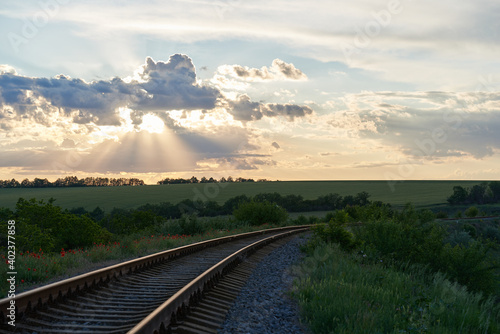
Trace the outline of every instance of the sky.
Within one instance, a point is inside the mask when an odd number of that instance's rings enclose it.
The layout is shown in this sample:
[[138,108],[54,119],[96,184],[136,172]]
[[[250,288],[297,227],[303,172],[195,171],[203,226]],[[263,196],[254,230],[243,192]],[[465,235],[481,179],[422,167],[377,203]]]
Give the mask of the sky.
[[166,177],[244,177],[289,180],[389,180],[452,179],[499,180],[500,176],[500,2],[491,0],[462,1],[368,0],[286,0],[260,1],[225,0],[151,1],[42,0],[0,1],[0,179],[47,178],[52,181],[68,175],[106,177],[137,177],[151,184]]

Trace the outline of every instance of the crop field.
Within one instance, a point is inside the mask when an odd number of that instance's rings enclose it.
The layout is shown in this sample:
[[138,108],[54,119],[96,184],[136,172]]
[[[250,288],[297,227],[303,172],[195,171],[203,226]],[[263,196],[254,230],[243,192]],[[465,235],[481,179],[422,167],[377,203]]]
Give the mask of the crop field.
[[52,198],[56,199],[55,204],[64,208],[83,207],[88,210],[92,210],[98,206],[106,211],[116,208],[134,208],[147,203],[152,204],[166,202],[176,204],[185,199],[208,201],[215,201],[221,204],[230,198],[240,195],[252,196],[261,193],[277,192],[283,195],[301,195],[305,199],[314,199],[319,196],[331,193],[337,193],[343,196],[352,195],[365,191],[371,195],[370,200],[378,200],[400,206],[410,201],[417,207],[428,207],[446,203],[446,199],[452,194],[453,186],[461,185],[469,188],[481,181],[406,181],[393,184],[394,188],[386,181],[276,181],[277,182],[241,183],[221,183],[158,185],[154,185],[130,187],[84,187],[62,188],[26,188],[0,189],[0,207],[14,208],[18,198],[45,200]]

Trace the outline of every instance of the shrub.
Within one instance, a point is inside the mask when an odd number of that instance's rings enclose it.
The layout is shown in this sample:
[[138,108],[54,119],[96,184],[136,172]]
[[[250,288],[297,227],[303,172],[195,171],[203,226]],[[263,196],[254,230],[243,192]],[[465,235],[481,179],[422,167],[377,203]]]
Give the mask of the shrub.
[[491,226],[487,226],[482,234],[482,236],[486,239],[488,239],[497,243],[500,243],[500,229],[497,227]]
[[399,261],[409,261],[418,263],[433,264],[439,255],[443,245],[444,229],[433,223],[421,224],[417,220],[404,223],[393,221],[378,221],[364,224],[357,232],[359,239],[363,241],[367,248],[371,248],[381,255]]
[[[340,221],[336,221],[333,219],[330,220],[328,224],[319,224],[314,226],[312,230],[316,238],[324,242],[331,243],[335,243],[339,244],[342,249],[347,251],[352,250],[355,246],[355,239],[353,233],[349,231],[343,226],[345,224],[341,221],[348,218],[343,215],[339,213]],[[313,241],[313,243],[317,244],[317,241]]]
[[287,211],[281,207],[276,204],[267,201],[257,202],[253,200],[249,202],[244,202],[240,203],[233,213],[234,217],[239,221],[244,221],[248,222],[252,225],[260,225],[265,223],[274,224],[281,224],[287,221],[288,215]]
[[304,215],[300,215],[294,220],[294,224],[299,225],[304,225],[308,224],[308,219]]
[[437,213],[436,216],[437,219],[443,219],[448,218],[448,213],[445,211],[441,211]]
[[472,206],[468,208],[464,213],[466,217],[472,218],[477,216],[479,212],[478,208],[474,206]]
[[110,233],[101,227],[86,215],[79,215],[73,214],[68,211],[63,211],[62,208],[53,205],[53,200],[49,200],[47,203],[33,199],[27,200],[20,198],[16,205],[15,217],[19,230],[15,237],[19,240],[18,248],[24,250],[36,250],[42,247],[46,251],[51,251],[63,248],[74,248],[92,245],[93,242],[107,242],[111,237]]
[[464,224],[463,228],[463,232],[464,231],[469,234],[472,238],[477,238],[477,231],[475,227],[473,225],[469,224]]
[[181,230],[179,234],[192,235],[197,234],[203,232],[201,225],[198,221],[198,217],[194,214],[189,215],[185,214],[183,214],[181,218],[178,221]]
[[466,245],[457,244],[453,247],[449,244],[445,245],[441,255],[442,267],[452,280],[456,281],[461,284],[466,286],[472,291],[490,293],[494,291],[495,287],[495,277],[494,270],[499,267],[491,263],[488,259],[487,254],[489,250],[489,246],[484,244],[479,241],[473,241]]
[[436,219],[436,215],[430,210],[426,209],[423,209],[418,211],[418,218],[421,224],[422,223],[427,223],[435,220]]
[[473,239],[470,234],[465,231],[455,231],[452,233],[446,238],[445,243],[449,244],[453,247],[457,245],[468,245],[471,241],[472,243]]

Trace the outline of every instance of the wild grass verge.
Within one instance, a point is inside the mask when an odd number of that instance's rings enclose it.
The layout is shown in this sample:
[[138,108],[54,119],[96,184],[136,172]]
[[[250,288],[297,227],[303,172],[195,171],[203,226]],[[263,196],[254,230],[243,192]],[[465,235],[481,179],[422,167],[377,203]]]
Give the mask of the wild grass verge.
[[484,298],[482,294],[468,292],[466,288],[456,283],[452,283],[441,274],[430,274],[424,267],[410,266],[403,268],[390,267],[367,260],[363,253],[346,253],[336,244],[320,244],[309,250],[309,254],[300,265],[294,268],[296,279],[293,294],[300,304],[304,319],[314,333],[500,333],[500,305],[495,305],[493,298]]

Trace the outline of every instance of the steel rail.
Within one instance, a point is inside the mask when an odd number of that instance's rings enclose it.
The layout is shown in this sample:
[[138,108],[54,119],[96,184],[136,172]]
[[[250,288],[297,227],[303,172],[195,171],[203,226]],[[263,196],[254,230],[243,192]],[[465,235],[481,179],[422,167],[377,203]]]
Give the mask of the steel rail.
[[[157,264],[186,255],[201,251],[205,249],[232,241],[279,231],[291,231],[304,228],[307,226],[292,226],[286,227],[256,231],[204,241],[160,252],[93,271],[27,291],[22,293],[16,294],[15,298],[16,312],[16,319],[21,319],[25,314],[42,308],[46,305],[92,288],[106,283],[115,278],[147,269]],[[10,305],[11,298],[5,298],[0,300],[0,324],[5,324],[7,320],[6,315],[9,313],[7,309]]]
[[185,316],[190,305],[195,304],[201,299],[203,295],[216,285],[218,281],[240,263],[246,257],[260,248],[279,239],[283,238],[292,234],[306,231],[310,228],[302,226],[298,229],[275,235],[253,243],[230,255],[200,275],[185,286],[166,301],[154,311],[128,332],[128,334],[159,334],[168,333],[170,325],[175,322],[178,317]]

